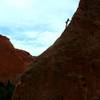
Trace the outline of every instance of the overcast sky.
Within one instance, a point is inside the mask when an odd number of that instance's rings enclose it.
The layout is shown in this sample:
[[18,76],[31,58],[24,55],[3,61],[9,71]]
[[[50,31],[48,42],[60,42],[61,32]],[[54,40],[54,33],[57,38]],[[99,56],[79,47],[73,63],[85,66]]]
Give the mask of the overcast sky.
[[56,39],[60,36],[63,31],[65,27],[65,23],[67,19],[72,17],[78,6],[79,2],[79,0],[40,0],[0,0],[0,34],[8,36],[15,47],[18,48],[23,49],[31,53],[32,55],[37,56],[39,55],[51,45],[53,44]]

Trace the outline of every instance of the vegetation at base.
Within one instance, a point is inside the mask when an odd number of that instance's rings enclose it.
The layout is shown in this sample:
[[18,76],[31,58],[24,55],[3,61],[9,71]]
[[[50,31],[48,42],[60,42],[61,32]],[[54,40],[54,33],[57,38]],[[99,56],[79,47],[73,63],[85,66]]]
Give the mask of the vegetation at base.
[[14,85],[9,79],[7,83],[5,86],[3,82],[0,82],[0,100],[12,100],[12,97],[15,86]]

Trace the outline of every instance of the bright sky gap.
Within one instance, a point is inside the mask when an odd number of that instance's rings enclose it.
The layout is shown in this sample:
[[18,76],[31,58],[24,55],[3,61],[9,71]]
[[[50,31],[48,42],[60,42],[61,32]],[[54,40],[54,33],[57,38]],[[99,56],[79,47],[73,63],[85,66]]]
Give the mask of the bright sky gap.
[[8,36],[15,47],[21,49],[25,50],[31,53],[32,55],[37,56],[41,54],[44,51],[51,45],[55,42],[56,39],[60,36],[63,31],[65,27],[65,23],[67,19],[72,17],[76,10],[78,6],[79,2],[79,0],[59,0],[59,3],[58,0],[0,0],[0,34]]

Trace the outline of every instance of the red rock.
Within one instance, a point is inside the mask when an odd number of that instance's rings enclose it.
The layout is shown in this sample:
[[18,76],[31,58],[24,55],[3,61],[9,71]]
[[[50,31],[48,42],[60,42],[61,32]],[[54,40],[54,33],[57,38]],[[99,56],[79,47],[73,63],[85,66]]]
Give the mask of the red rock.
[[16,49],[16,53],[17,53],[19,58],[24,62],[26,68],[24,69],[26,69],[28,65],[29,65],[34,61],[36,60],[36,57],[31,55],[31,54],[26,51],[18,49]]
[[31,55],[24,51],[16,49],[14,47],[8,38],[4,36],[0,35],[0,81],[7,82],[9,80],[15,80],[17,76],[24,72],[26,68],[27,65],[28,67],[28,63],[29,64],[33,61],[34,61],[33,57]]
[[14,100],[100,100],[100,12],[100,0],[80,0],[80,3],[78,8],[75,14],[72,19],[71,23],[69,25],[65,30],[59,39],[55,42],[53,46],[52,46],[41,55],[39,56],[37,62],[33,63],[32,68],[21,76],[20,84],[17,87],[14,94],[13,99]]

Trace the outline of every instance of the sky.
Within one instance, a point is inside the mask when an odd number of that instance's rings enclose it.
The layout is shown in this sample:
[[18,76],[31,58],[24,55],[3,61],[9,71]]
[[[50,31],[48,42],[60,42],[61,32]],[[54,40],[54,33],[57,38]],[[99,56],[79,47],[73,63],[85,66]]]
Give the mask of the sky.
[[39,55],[43,52],[55,42],[57,38],[61,35],[65,28],[65,23],[67,19],[72,17],[76,10],[78,6],[79,2],[79,0],[40,0],[0,0],[0,34],[7,36],[13,44],[15,48],[17,48],[22,49],[27,51],[34,56],[38,56]]

